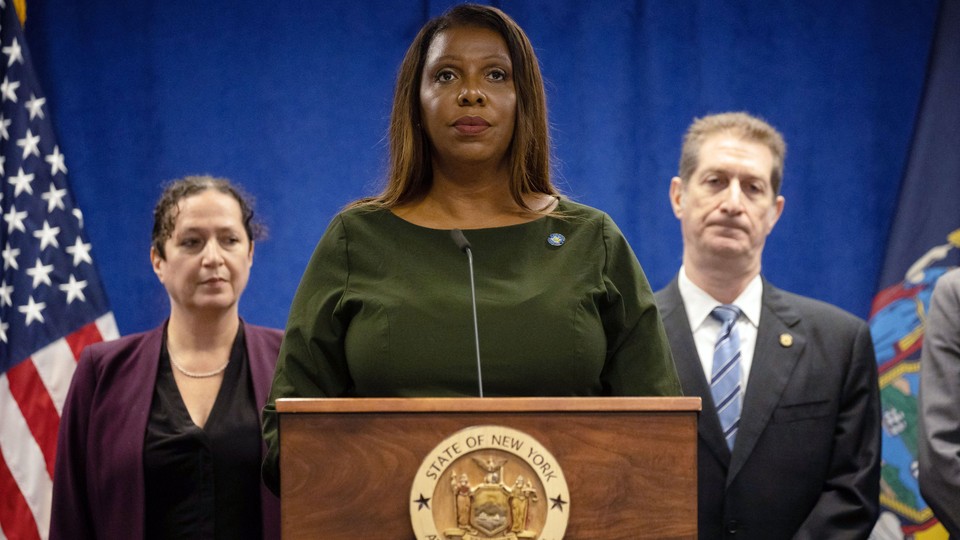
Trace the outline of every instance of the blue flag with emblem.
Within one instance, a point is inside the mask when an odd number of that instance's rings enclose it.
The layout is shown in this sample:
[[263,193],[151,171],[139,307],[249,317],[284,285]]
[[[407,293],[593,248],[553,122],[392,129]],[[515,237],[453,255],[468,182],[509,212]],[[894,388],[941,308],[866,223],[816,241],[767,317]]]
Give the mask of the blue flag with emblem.
[[920,361],[925,319],[934,285],[941,275],[960,263],[960,154],[957,150],[960,131],[960,0],[943,0],[928,69],[923,99],[915,128],[914,137],[883,265],[879,291],[873,301],[870,324],[877,356],[882,405],[883,441],[881,496],[881,516],[873,535],[877,540],[900,539],[946,539],[947,535],[920,494],[917,478],[918,394]]

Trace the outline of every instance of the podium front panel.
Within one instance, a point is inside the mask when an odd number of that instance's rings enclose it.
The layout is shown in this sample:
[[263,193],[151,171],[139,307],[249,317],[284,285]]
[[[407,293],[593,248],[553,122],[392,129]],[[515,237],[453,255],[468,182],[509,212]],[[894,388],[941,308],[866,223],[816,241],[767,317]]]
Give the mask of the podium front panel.
[[[569,501],[554,501],[561,511],[568,511],[565,539],[696,538],[696,435],[699,398],[488,398],[481,400],[298,400],[279,404],[281,439],[282,538],[337,538],[417,539],[411,526],[411,489],[418,471],[440,443],[459,431],[476,426],[500,426],[529,435],[555,458],[569,489]],[[419,506],[429,505],[429,492]],[[442,533],[431,540],[445,540]]]

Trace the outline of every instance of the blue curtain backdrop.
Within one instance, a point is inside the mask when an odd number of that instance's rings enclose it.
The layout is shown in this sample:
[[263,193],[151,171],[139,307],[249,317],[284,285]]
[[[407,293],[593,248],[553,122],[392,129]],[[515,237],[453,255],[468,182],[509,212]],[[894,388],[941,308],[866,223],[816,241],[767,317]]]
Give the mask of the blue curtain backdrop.
[[[350,200],[377,191],[385,163],[385,136],[395,73],[405,49],[423,22],[452,2],[350,0],[261,2],[249,0],[173,1],[47,0],[29,3],[26,32],[74,190],[122,334],[157,326],[168,312],[166,295],[150,269],[148,254],[152,207],[163,182],[185,174],[206,172],[235,179],[255,195],[271,236],[257,246],[253,275],[240,312],[251,322],[282,327],[299,278],[316,242],[334,213]],[[767,244],[763,274],[782,287],[831,302],[863,317],[869,314],[913,129],[939,0],[754,0],[552,1],[516,0],[497,3],[524,27],[536,48],[547,81],[556,178],[567,195],[609,212],[628,236],[655,289],[665,284],[680,266],[681,238],[667,199],[669,179],[675,174],[681,135],[693,117],[728,110],[747,110],[766,118],[783,132],[789,145],[784,188],[786,211]]]

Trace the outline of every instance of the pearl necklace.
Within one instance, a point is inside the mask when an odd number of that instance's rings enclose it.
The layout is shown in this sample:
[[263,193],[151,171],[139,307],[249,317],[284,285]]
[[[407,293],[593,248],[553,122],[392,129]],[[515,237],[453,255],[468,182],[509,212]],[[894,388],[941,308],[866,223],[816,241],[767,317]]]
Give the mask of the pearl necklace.
[[193,378],[207,378],[215,376],[223,372],[230,362],[229,358],[222,366],[212,371],[199,373],[186,370],[174,360],[172,356],[170,356],[170,361],[173,366],[184,375]]

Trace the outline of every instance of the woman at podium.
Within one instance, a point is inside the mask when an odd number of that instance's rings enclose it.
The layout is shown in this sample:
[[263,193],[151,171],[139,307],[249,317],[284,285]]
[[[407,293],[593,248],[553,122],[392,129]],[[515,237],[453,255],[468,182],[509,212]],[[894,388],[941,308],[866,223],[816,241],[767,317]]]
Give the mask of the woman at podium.
[[332,220],[307,266],[292,304],[270,397],[264,412],[264,434],[269,448],[263,476],[271,489],[278,489],[278,438],[275,399],[290,397],[327,397],[680,395],[680,389],[666,337],[647,280],[627,241],[609,215],[561,196],[551,182],[545,93],[537,59],[525,32],[504,12],[488,6],[460,5],[426,23],[408,49],[399,69],[390,122],[390,164],[385,189],[378,195],[352,203]]

